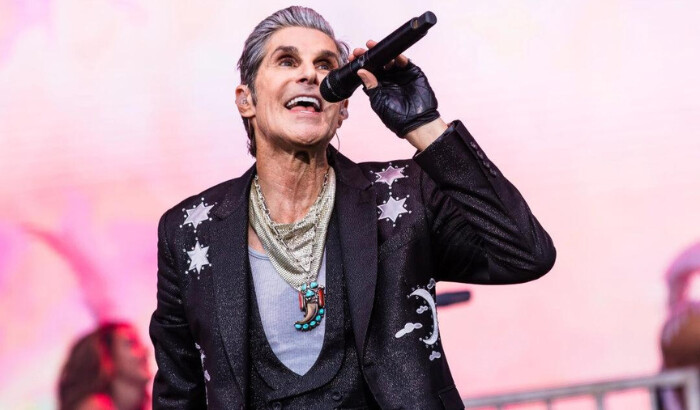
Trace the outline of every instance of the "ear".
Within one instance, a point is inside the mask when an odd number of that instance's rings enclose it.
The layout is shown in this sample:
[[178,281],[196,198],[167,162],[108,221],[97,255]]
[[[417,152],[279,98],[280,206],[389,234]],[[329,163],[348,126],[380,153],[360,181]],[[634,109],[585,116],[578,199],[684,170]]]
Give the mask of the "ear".
[[241,84],[236,87],[235,93],[236,95],[236,104],[238,109],[241,116],[245,118],[250,118],[255,116],[255,108],[252,102],[252,97],[249,87],[243,84]]
[[338,124],[338,128],[340,128],[344,120],[348,119],[349,115],[348,109],[349,101],[347,99],[340,102],[340,106]]

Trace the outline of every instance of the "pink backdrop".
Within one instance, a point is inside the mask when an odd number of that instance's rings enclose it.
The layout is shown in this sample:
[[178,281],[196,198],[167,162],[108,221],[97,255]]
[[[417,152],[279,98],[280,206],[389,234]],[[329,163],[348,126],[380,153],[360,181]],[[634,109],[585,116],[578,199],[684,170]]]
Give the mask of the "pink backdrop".
[[[380,39],[409,18],[431,9],[439,18],[436,27],[408,53],[426,71],[436,91],[444,119],[462,118],[492,159],[519,188],[554,239],[560,256],[553,271],[540,281],[520,286],[491,287],[441,284],[441,290],[471,288],[475,298],[467,305],[440,311],[442,337],[457,384],[464,396],[656,372],[659,366],[658,336],[665,314],[664,270],[678,252],[700,238],[700,96],[699,4],[679,1],[543,1],[500,0],[486,2],[420,1],[303,2],[321,12],[349,44],[359,46],[368,38]],[[71,341],[101,317],[133,320],[146,338],[148,321],[155,304],[155,228],[160,214],[182,198],[240,173],[253,163],[245,150],[245,135],[234,105],[235,67],[244,39],[257,21],[288,4],[279,1],[235,2],[190,2],[115,0],[0,0],[0,385],[0,408],[53,408],[56,375]],[[385,160],[412,155],[413,150],[384,129],[360,91],[350,101],[350,119],[339,132],[342,152],[356,160]],[[613,400],[613,409],[630,406]]]

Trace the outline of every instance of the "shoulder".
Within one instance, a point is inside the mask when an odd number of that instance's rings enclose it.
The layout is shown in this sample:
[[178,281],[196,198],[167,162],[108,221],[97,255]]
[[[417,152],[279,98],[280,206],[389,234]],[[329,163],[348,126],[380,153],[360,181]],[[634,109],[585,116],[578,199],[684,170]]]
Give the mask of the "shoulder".
[[222,202],[228,192],[230,192],[231,188],[239,178],[235,178],[218,184],[186,198],[182,200],[173,206],[164,213],[164,216],[168,216],[171,214],[179,214],[186,211],[188,209],[195,208],[200,204],[204,204],[204,206],[214,205]]
[[247,194],[250,181],[254,172],[254,167],[252,167],[240,177],[223,182],[190,196],[179,202],[164,213],[160,220],[160,224],[166,226],[177,225],[181,225],[187,221],[196,220],[203,220],[200,218],[208,218],[210,212],[216,214],[216,210],[228,208]]
[[76,406],[76,410],[116,410],[113,400],[106,394],[99,393],[91,395],[84,399]]
[[393,181],[401,179],[404,183],[418,180],[422,171],[416,162],[412,159],[399,159],[386,162],[355,162],[331,147],[329,154],[330,161],[337,173],[339,180],[351,186],[361,189],[365,189],[370,185],[385,184],[392,185]]
[[420,177],[421,170],[417,163],[411,159],[400,159],[387,162],[363,162],[358,164],[364,175],[372,184],[377,185],[385,184],[390,185],[395,181],[406,178],[407,182],[416,179]]

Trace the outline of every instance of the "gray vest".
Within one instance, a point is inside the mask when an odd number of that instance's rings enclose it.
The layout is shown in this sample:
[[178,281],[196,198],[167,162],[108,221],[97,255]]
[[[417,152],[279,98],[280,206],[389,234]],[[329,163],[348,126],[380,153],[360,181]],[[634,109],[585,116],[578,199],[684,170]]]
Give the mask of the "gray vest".
[[297,375],[280,362],[267,341],[261,321],[254,290],[253,281],[249,281],[251,289],[249,300],[251,305],[250,338],[250,379],[248,395],[248,409],[280,409],[284,408],[297,409],[378,409],[379,407],[373,399],[359,366],[346,294],[338,227],[336,214],[334,212],[329,225],[326,244],[326,325],[323,346],[317,360],[308,372],[303,375]]

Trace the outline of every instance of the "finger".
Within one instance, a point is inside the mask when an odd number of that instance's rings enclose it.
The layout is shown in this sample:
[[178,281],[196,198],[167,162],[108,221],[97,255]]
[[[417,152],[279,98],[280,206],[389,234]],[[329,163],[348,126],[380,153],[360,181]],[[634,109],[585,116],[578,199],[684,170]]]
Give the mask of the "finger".
[[355,48],[352,52],[348,57],[348,61],[350,62],[354,60],[358,57],[365,53],[368,50],[361,48]]
[[365,88],[367,89],[371,89],[377,87],[378,83],[378,81],[376,77],[370,72],[364,69],[361,69],[357,71],[357,75],[359,76],[363,83]]
[[[408,63],[410,59],[403,54],[400,54],[397,58],[392,60],[384,66],[384,69],[387,70],[391,69],[395,64],[399,67],[405,67]],[[368,48],[373,48],[377,43],[376,41],[372,40],[367,40],[366,44]]]
[[402,68],[406,67],[409,61],[409,60],[405,55],[401,54],[395,59],[393,59],[383,67],[385,69],[383,70],[388,70],[395,66]]
[[409,58],[402,54],[401,54],[394,60],[393,60],[398,67],[406,67],[409,62]]
[[363,48],[355,48],[352,54],[356,57],[357,57],[365,53],[367,50]]

